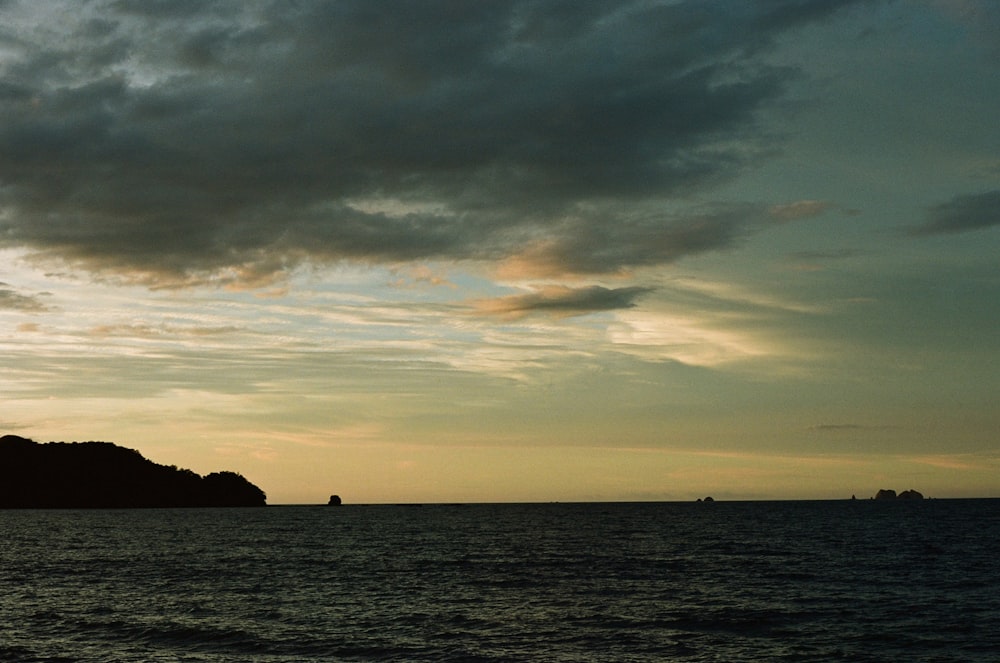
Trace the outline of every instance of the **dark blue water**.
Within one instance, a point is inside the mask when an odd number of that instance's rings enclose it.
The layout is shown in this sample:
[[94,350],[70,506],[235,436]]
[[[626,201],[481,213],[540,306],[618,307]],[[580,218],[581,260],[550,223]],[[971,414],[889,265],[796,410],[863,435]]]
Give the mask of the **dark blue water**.
[[0,661],[266,661],[993,661],[1000,650],[1000,566],[994,556],[1000,537],[1000,500],[938,500],[919,502],[865,502],[810,502],[371,506],[182,510],[0,511]]

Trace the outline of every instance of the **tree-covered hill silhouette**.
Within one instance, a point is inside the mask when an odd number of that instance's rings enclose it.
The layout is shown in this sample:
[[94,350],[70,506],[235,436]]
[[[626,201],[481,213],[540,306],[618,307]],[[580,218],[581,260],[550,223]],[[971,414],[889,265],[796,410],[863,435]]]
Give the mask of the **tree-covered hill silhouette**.
[[51,442],[42,444],[14,435],[0,436],[0,508],[119,508],[166,507],[265,506],[266,494],[238,473],[225,471],[212,473],[203,477],[190,470],[156,464],[146,459],[137,451],[106,442]]

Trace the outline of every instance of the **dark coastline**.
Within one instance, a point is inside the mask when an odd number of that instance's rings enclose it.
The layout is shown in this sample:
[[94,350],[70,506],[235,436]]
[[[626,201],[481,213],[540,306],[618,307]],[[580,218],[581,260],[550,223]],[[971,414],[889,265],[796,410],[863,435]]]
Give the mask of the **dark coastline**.
[[266,495],[262,490],[236,472],[215,472],[202,476],[190,470],[156,464],[146,459],[137,451],[106,442],[51,442],[42,444],[14,435],[0,436],[0,508],[52,509],[59,508],[249,507],[266,506]]

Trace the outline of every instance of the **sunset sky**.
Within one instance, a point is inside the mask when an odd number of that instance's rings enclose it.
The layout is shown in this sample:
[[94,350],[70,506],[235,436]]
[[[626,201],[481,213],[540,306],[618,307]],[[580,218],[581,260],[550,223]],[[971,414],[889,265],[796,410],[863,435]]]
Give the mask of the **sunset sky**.
[[42,440],[106,440],[136,449],[155,462],[206,472],[238,470],[267,493],[269,503],[388,502],[766,499],[869,497],[880,488],[915,489],[934,497],[1000,496],[1000,3],[989,0],[833,1],[829,0],[388,2],[117,0],[51,2],[0,0],[0,431]]

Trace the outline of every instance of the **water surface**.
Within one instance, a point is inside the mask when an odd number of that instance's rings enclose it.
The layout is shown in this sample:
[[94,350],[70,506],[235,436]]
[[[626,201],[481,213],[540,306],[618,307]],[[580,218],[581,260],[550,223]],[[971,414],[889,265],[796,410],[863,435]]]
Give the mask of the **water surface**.
[[1000,500],[935,500],[919,502],[865,501],[379,506],[47,511],[0,510],[0,661],[188,661],[192,662],[393,661],[995,661],[1000,647],[1000,568],[993,555],[1000,537]]

